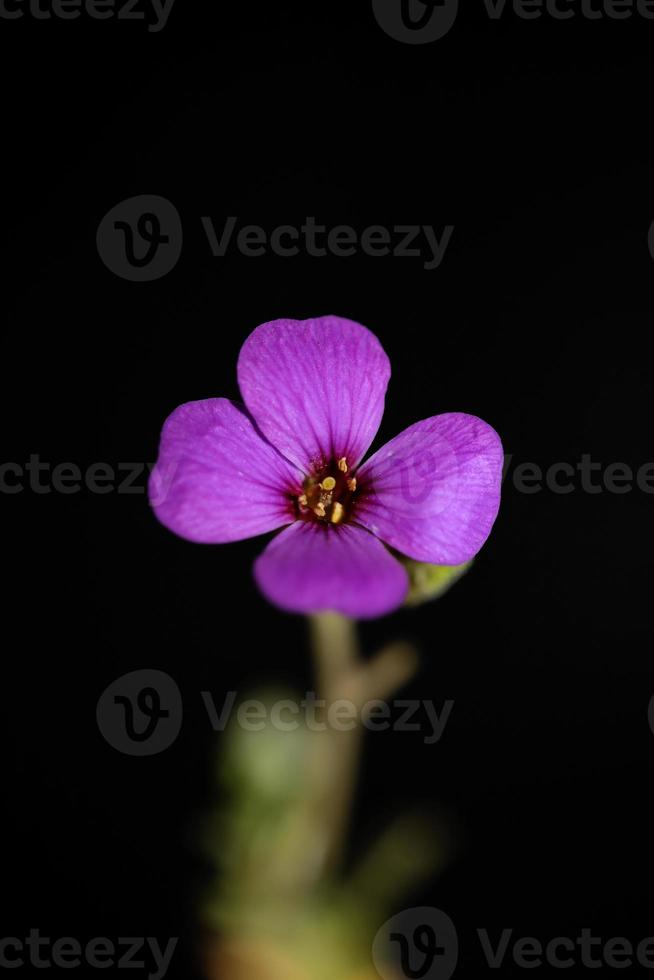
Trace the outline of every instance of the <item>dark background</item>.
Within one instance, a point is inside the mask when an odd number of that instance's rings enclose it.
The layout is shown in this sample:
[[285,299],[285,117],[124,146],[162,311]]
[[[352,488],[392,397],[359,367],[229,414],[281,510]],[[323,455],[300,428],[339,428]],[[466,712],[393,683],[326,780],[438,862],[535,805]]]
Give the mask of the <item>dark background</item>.
[[[434,904],[452,915],[467,950],[478,926],[546,939],[590,928],[605,938],[652,936],[652,780],[654,745],[646,710],[654,689],[651,617],[651,493],[573,493],[519,493],[511,474],[520,462],[624,462],[636,467],[653,459],[650,358],[652,263],[646,236],[654,216],[651,127],[654,21],[523,21],[509,12],[497,23],[471,3],[445,38],[423,47],[399,44],[379,29],[368,3],[221,5],[178,0],[164,31],[152,35],[141,22],[0,20],[0,70],[3,94],[3,209],[2,457],[23,464],[33,452],[49,463],[154,462],[161,422],[181,401],[236,394],[235,365],[240,345],[255,325],[273,318],[340,314],[363,322],[381,338],[394,370],[378,445],[415,420],[445,411],[471,411],[494,425],[512,459],[498,522],[472,573],[440,602],[362,626],[367,652],[388,638],[409,636],[421,647],[424,667],[405,695],[456,703],[442,742],[425,747],[420,734],[370,735],[353,839],[354,857],[395,812],[404,808],[445,813],[458,845],[446,872],[404,904]],[[168,976],[192,978],[194,973],[192,898],[205,870],[190,831],[210,792],[214,739],[197,692],[248,691],[263,680],[282,680],[303,691],[312,685],[304,623],[268,606],[251,583],[250,568],[262,541],[212,549],[179,541],[157,524],[141,494],[37,494],[2,495],[5,634],[1,712],[4,796],[1,935],[25,937],[32,927],[49,936],[183,936]],[[454,224],[454,236],[439,270],[407,258],[212,257],[199,216],[274,227],[314,216],[325,225]],[[94,721],[97,697],[112,680],[139,667],[157,667],[174,676],[185,698],[186,722],[173,748],[149,759],[123,757],[103,740]],[[184,225],[184,250],[176,270],[154,283],[133,283],[117,278],[101,263],[94,240],[100,219],[118,202],[138,194],[159,194],[176,204]],[[462,975],[485,971],[477,950],[462,958]]]

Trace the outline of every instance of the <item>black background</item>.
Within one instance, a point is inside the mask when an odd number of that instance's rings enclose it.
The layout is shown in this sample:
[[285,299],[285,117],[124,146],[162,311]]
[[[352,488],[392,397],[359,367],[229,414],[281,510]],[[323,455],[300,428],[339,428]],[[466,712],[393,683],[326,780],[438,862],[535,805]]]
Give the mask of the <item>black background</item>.
[[[161,422],[182,401],[237,393],[234,364],[245,336],[266,319],[337,314],[362,321],[380,337],[394,368],[378,445],[417,419],[450,410],[477,413],[496,427],[512,460],[495,531],[468,577],[440,602],[362,626],[366,651],[395,636],[416,640],[424,665],[405,696],[456,701],[442,742],[425,747],[420,734],[370,734],[353,835],[353,858],[395,812],[407,808],[444,813],[457,843],[448,869],[405,904],[434,904],[452,915],[465,948],[460,974],[486,970],[472,946],[476,926],[540,937],[577,936],[584,926],[605,938],[652,936],[652,735],[646,713],[654,689],[651,618],[651,493],[589,493],[517,492],[511,474],[520,462],[625,462],[635,468],[653,459],[650,356],[652,265],[646,237],[653,218],[651,126],[654,20],[489,20],[480,4],[468,5],[447,37],[427,46],[400,45],[379,29],[368,3],[221,5],[178,0],[165,29],[156,35],[139,22],[0,20],[3,109],[3,217],[2,457],[24,464],[33,452],[50,463],[154,462]],[[2,935],[95,936],[183,936],[169,976],[200,976],[194,964],[192,898],[205,870],[190,831],[210,792],[214,739],[197,692],[248,691],[263,680],[283,681],[303,691],[312,685],[304,623],[268,606],[252,585],[250,567],[263,542],[203,548],[176,539],[155,522],[143,494],[38,494],[28,488],[2,498],[4,536],[3,783]],[[326,225],[454,224],[452,243],[440,268],[426,272],[417,258],[212,256],[200,222],[202,214],[272,228],[314,216]],[[139,667],[158,667],[175,677],[185,698],[186,723],[174,747],[150,760],[122,757],[103,740],[94,721],[97,697],[112,680]],[[152,284],[124,282],[102,265],[94,242],[98,223],[114,204],[138,194],[160,194],[175,203],[184,224],[184,250],[176,270]]]

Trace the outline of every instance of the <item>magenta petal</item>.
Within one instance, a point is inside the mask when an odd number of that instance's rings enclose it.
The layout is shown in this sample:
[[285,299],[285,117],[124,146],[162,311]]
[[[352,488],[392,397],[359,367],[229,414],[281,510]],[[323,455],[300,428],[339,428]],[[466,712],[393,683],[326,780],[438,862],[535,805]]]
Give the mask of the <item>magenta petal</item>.
[[302,477],[257,431],[246,411],[226,399],[217,398],[183,404],[170,415],[163,426],[158,461],[150,479],[149,490],[150,501],[160,522],[178,535],[199,543],[223,543],[243,539],[273,530],[291,522],[294,518],[289,494],[300,492]]
[[284,530],[272,540],[255,564],[255,577],[261,590],[270,601],[285,610],[300,613],[334,611],[353,618],[372,618],[389,612],[401,605],[407,593],[408,581],[406,571],[378,540],[363,529],[350,525],[333,526],[299,522]]
[[398,551],[416,560],[454,566],[475,556],[488,537],[499,508],[503,458],[503,450],[498,434],[483,421],[471,415],[453,413],[436,416],[414,424],[384,446],[362,466],[357,476],[363,492],[354,518]]
[[265,437],[293,463],[307,471],[332,458],[346,457],[351,469],[360,460],[375,436],[383,413],[385,393],[390,375],[390,363],[377,338],[361,324],[334,316],[300,321],[279,319],[257,327],[242,346],[238,363],[238,380],[245,403]]

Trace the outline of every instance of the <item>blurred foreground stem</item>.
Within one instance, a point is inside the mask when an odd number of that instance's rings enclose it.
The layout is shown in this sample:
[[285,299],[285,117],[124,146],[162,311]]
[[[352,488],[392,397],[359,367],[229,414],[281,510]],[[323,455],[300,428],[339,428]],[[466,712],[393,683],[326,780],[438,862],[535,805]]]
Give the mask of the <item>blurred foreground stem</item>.
[[351,730],[340,730],[333,725],[331,717],[341,699],[352,700],[353,679],[359,670],[360,656],[355,622],[335,613],[325,613],[310,617],[310,625],[318,699],[325,701],[326,730],[315,743],[316,765],[313,771],[316,782],[316,804],[324,832],[323,852],[320,871],[324,873],[333,869],[340,862],[356,780],[361,749],[361,726],[357,721],[353,721]]
[[317,818],[322,829],[322,853],[316,869],[321,874],[335,870],[340,863],[355,790],[362,743],[362,722],[366,716],[366,707],[371,701],[385,699],[410,678],[417,665],[417,654],[408,644],[398,643],[385,648],[368,663],[361,661],[355,621],[334,613],[321,613],[309,618],[316,675],[317,699],[325,702],[325,730],[315,742],[315,764],[311,769],[314,785],[313,799]]
[[[392,902],[441,860],[430,841],[430,829],[423,820],[398,819],[358,856],[346,874],[341,866],[358,776],[364,725],[373,703],[387,700],[411,677],[418,663],[416,651],[406,643],[390,643],[369,660],[361,658],[355,621],[327,612],[308,618],[316,679],[314,709],[303,724],[286,730],[270,725],[255,731],[233,726],[220,773],[229,800],[208,823],[207,846],[218,872],[203,909],[203,921],[208,931],[203,951],[207,980],[373,980],[369,949],[379,925],[388,915]],[[279,691],[269,693],[270,704],[279,703]]]

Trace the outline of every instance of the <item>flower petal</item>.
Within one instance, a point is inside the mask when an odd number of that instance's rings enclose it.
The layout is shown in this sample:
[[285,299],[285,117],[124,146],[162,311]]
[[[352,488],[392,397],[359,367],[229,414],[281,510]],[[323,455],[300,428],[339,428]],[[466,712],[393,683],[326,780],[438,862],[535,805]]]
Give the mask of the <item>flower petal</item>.
[[302,613],[333,611],[355,618],[370,618],[383,615],[400,606],[408,590],[408,578],[405,570],[377,539],[361,528],[350,525],[333,526],[299,521],[276,536],[255,563],[255,577],[261,590],[270,601],[288,611]]
[[357,474],[362,493],[355,515],[356,520],[398,551],[416,560],[445,565],[460,565],[475,555],[488,537],[499,508],[503,460],[503,449],[498,435],[489,425],[474,416],[450,412],[414,424],[384,446],[363,465]]
[[178,535],[199,543],[225,543],[269,532],[291,522],[294,516],[289,495],[300,491],[302,477],[258,432],[246,411],[227,399],[216,398],[182,404],[170,415],[163,427],[158,461],[150,479],[149,488],[150,501],[160,522]]
[[385,393],[390,375],[390,362],[377,338],[366,328],[355,322],[334,316],[314,319],[271,321],[256,328],[242,346],[238,363],[238,380],[245,403],[265,437],[291,461],[308,472],[331,459],[346,457],[351,468],[359,462],[375,436],[383,413]]

